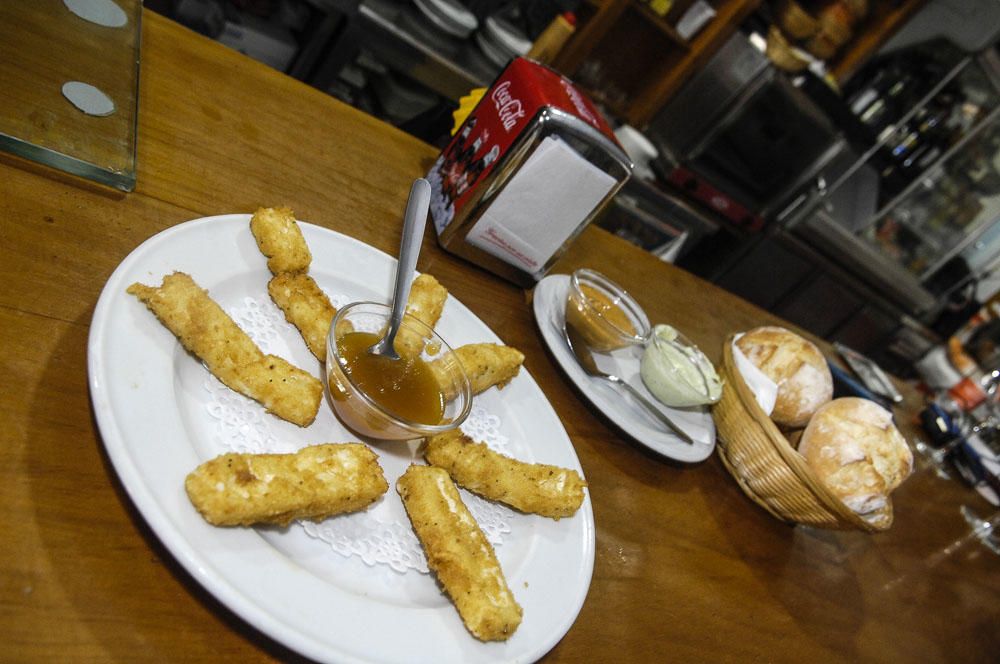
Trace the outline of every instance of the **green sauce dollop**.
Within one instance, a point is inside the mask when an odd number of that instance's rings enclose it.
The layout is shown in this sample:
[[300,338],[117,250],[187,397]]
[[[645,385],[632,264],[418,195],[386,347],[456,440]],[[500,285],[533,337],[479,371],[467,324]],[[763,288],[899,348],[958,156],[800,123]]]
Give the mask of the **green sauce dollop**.
[[659,400],[670,407],[686,407],[710,404],[718,401],[721,396],[722,382],[711,363],[697,347],[685,344],[678,338],[678,331],[668,325],[655,325],[652,338],[643,354],[640,365],[640,375],[647,388]]

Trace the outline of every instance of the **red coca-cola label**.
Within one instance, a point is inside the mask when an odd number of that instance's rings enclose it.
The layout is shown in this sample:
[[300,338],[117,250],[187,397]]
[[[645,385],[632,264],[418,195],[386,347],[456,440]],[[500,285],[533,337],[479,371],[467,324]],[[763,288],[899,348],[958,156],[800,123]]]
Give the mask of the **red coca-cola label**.
[[497,78],[431,168],[427,176],[432,188],[431,212],[438,234],[459,215],[477,188],[502,161],[510,148],[540,110],[545,107],[554,107],[578,117],[615,141],[611,128],[592,102],[567,79],[546,67],[522,58],[516,58]]

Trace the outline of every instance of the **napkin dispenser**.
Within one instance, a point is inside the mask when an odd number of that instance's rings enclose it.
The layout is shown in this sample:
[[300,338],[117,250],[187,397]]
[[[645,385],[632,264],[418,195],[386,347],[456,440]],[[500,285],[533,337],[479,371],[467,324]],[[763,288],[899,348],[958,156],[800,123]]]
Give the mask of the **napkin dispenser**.
[[431,213],[439,241],[444,248],[526,288],[539,280],[583,229],[601,212],[631,175],[632,164],[599,111],[568,79],[530,60],[517,58],[500,74],[432,166],[427,176],[432,188]]

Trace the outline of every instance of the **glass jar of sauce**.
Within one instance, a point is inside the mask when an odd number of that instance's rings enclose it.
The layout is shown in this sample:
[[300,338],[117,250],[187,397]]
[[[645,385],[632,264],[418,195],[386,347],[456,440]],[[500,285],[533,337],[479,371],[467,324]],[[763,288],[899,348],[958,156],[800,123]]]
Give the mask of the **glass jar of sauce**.
[[[371,354],[368,349],[382,338],[388,325],[391,309],[387,305],[370,302],[356,302],[341,308],[334,319],[327,341],[326,375],[332,407],[339,420],[352,431],[367,437],[385,440],[406,440],[435,435],[457,427],[465,420],[471,408],[471,387],[461,364],[448,344],[429,327],[412,316],[405,316],[396,338],[399,360]],[[421,341],[416,352],[402,352],[401,339],[407,339],[406,347],[411,347],[413,338]]]
[[651,332],[649,320],[642,308],[626,290],[598,272],[587,269],[578,269],[571,277],[565,310],[566,324],[578,332],[590,349],[597,352],[608,352],[631,345],[645,345]]

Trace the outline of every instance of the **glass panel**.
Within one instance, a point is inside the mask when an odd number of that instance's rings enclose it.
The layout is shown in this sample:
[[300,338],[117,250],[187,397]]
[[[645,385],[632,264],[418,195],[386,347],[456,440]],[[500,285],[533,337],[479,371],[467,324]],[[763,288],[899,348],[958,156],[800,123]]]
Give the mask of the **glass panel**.
[[864,163],[843,182],[845,186],[830,197],[832,215],[853,234],[920,279],[928,278],[1000,218],[1000,94],[985,67],[993,63],[977,56],[968,56],[938,40],[889,56],[864,73],[847,98],[852,114],[877,138],[863,158]]
[[[0,2],[0,80],[5,82],[0,101],[0,149],[128,192],[135,187],[135,157],[141,0],[17,0]],[[71,96],[84,110],[71,102]]]
[[937,163],[951,148],[965,139],[1000,101],[996,89],[977,60],[971,58],[959,73],[897,125],[885,130],[885,142],[871,161],[879,168],[882,184],[879,201],[884,205],[903,192],[923,173]]
[[943,162],[931,169],[872,225],[862,232],[863,237],[881,251],[917,275],[926,276],[1000,218],[1000,122],[993,119]]

